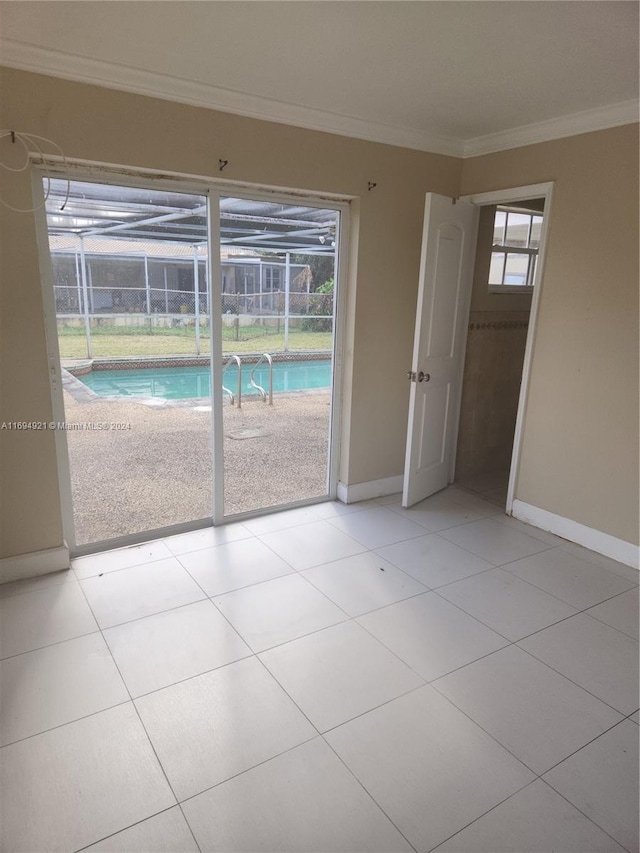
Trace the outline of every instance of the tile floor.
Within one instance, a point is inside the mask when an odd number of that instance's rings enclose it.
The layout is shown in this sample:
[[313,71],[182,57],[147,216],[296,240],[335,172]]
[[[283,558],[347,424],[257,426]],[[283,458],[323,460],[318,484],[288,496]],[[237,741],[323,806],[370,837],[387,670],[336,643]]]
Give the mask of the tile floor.
[[1,850],[7,853],[91,850],[124,853],[398,851],[576,851],[638,851],[638,572],[501,515],[499,506],[454,486],[406,512],[396,495],[356,505],[324,504],[75,560],[71,571],[0,587]]

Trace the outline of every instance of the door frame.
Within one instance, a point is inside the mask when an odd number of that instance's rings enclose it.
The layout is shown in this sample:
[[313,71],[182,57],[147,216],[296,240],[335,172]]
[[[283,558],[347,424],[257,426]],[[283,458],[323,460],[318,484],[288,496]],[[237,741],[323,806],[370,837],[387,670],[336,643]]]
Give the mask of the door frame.
[[[344,342],[348,309],[347,290],[349,278],[350,210],[354,197],[245,182],[222,181],[211,177],[129,167],[107,163],[56,157],[43,161],[40,156],[31,154],[31,182],[47,350],[47,362],[53,419],[57,424],[65,421],[61,366],[53,284],[53,270],[49,248],[43,179],[48,176],[71,180],[190,193],[206,196],[208,211],[208,239],[210,247],[214,245],[212,240],[219,232],[219,207],[217,202],[221,196],[270,201],[277,200],[316,207],[328,207],[339,212],[340,224],[336,249],[336,294],[334,305],[332,390],[328,443],[327,494],[322,496],[226,517],[220,510],[224,486],[223,477],[213,478],[211,516],[82,545],[76,544],[68,444],[65,430],[54,429],[54,439],[64,540],[72,557],[125,547],[154,539],[320,502],[336,498],[340,460],[344,363]],[[212,397],[222,385],[222,318],[212,311],[210,326],[211,343]],[[221,267],[219,254],[212,248],[207,280],[210,305],[219,304],[221,289]],[[222,408],[212,405],[211,420],[212,464],[218,459],[223,464]],[[217,334],[218,359],[214,359],[214,338]]]
[[[517,486],[522,452],[524,426],[528,404],[532,365],[535,348],[540,302],[546,263],[546,254],[552,207],[552,199],[555,182],[550,181],[537,184],[460,196],[462,200],[481,206],[505,204],[539,198],[545,198],[542,228],[534,281],[531,307],[530,311],[515,428],[506,501],[506,514],[511,515]],[[454,450],[451,477],[453,482],[455,467],[455,449]],[[458,421],[455,431],[455,448],[457,443],[459,426]],[[470,289],[473,282],[469,282]]]

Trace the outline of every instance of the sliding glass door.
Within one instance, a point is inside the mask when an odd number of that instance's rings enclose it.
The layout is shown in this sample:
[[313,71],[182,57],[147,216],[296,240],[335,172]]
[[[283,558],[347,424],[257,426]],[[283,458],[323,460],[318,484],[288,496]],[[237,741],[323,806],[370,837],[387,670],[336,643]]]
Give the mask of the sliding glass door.
[[224,487],[225,515],[252,512],[327,496],[328,492],[333,373],[337,256],[339,211],[275,199],[264,200],[222,196],[219,202],[219,247],[222,320],[223,382],[225,398],[223,423]]
[[207,186],[200,192],[180,192],[157,187],[45,178],[46,209],[57,348],[59,353],[64,422],[56,424],[65,458],[61,473],[68,479],[73,530],[66,532],[73,550],[86,551],[103,543],[124,544],[165,529],[201,523],[322,499],[331,493],[330,471],[338,265],[340,210],[281,197],[245,198],[221,194]]

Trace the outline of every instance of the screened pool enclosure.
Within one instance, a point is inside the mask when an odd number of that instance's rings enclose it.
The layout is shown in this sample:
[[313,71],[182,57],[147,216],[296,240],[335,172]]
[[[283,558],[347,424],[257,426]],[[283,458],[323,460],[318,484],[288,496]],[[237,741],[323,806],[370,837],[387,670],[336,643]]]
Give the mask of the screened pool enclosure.
[[[209,262],[207,240],[206,206],[198,196],[132,189],[103,184],[73,182],[73,191],[66,203],[67,181],[51,179],[47,213],[56,310],[63,358],[123,356],[125,336],[153,335],[174,340],[177,355],[208,353],[210,310],[207,282]],[[220,199],[220,251],[223,328],[223,339],[233,352],[270,349],[278,351],[328,349],[327,338],[333,327],[333,285],[336,231],[336,211],[235,198]],[[157,341],[158,355],[167,353],[167,342]],[[153,355],[154,342],[146,342],[146,347]],[[259,341],[270,336],[273,343]]]

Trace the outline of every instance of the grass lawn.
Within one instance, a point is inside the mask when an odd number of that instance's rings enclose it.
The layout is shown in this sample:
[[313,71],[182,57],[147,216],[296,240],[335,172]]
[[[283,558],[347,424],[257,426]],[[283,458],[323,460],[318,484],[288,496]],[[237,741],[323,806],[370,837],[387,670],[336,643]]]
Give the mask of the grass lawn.
[[[97,358],[117,357],[196,355],[194,329],[164,329],[148,334],[133,333],[118,327],[104,327],[92,330],[92,344],[93,356]],[[235,340],[235,329],[226,327],[223,336],[223,352],[228,353],[267,352],[284,352],[284,332],[264,334],[264,328],[250,327],[239,330],[239,340]],[[320,350],[332,350],[332,333],[292,330],[289,334],[289,351]],[[84,328],[64,328],[59,330],[60,358],[87,358]],[[202,328],[200,340],[200,354],[209,354],[209,331]]]

